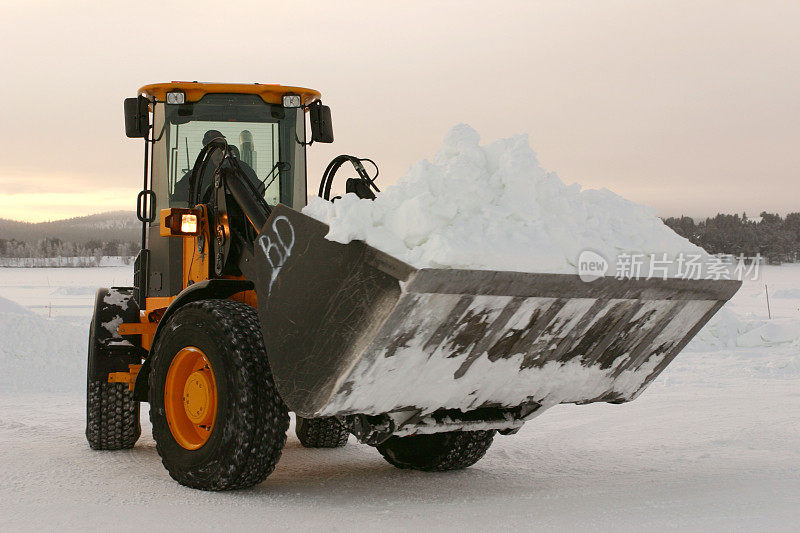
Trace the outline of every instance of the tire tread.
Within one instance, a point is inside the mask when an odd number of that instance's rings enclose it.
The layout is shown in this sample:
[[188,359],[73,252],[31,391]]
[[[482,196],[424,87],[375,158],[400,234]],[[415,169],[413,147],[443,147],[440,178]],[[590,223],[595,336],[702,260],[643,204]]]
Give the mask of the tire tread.
[[309,448],[336,448],[346,446],[350,432],[335,418],[331,417],[315,418],[307,419],[298,416],[296,421],[295,432],[302,446]]
[[404,452],[413,451],[415,446],[422,441],[413,439],[431,439],[436,437],[430,435],[399,437],[392,437],[376,447],[387,462],[398,468],[426,471],[446,471],[462,469],[473,465],[483,457],[493,442],[495,431],[456,431],[447,433],[446,443],[440,446],[438,453],[428,457],[399,459],[398,455]]
[[[163,443],[172,436],[163,433],[170,431],[162,415],[151,408],[150,414],[157,450],[165,467],[173,478],[183,485],[198,489],[217,491],[242,489],[261,483],[271,474],[280,458],[285,442],[289,421],[288,410],[276,390],[267,360],[257,313],[250,305],[229,300],[204,300],[187,304],[171,317],[165,333],[173,326],[179,326],[187,312],[197,310],[209,316],[229,347],[228,352],[233,358],[232,367],[238,375],[235,382],[245,385],[240,390],[232,391],[236,407],[234,434],[228,438],[236,444],[230,453],[221,454],[207,467],[195,471],[180,468],[170,457]],[[158,389],[155,372],[150,372],[150,395]],[[163,336],[153,351],[154,357],[163,357],[159,351]],[[157,366],[154,359],[153,368]]]
[[91,448],[95,450],[116,450],[132,448],[141,434],[140,415],[139,403],[133,399],[133,394],[125,383],[106,383],[94,380],[89,380],[87,386],[87,417],[86,436]]

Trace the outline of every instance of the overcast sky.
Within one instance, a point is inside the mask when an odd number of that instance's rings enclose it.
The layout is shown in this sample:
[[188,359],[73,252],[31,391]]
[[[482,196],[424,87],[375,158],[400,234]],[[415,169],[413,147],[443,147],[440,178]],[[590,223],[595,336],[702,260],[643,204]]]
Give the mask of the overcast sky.
[[401,2],[393,9],[383,2],[104,2],[3,0],[0,4],[0,99],[0,217],[37,221],[133,207],[141,182],[142,142],[124,137],[122,101],[145,83],[178,80],[280,83],[318,88],[333,111],[336,144],[312,146],[309,153],[309,189],[314,189],[327,162],[339,152],[371,157],[380,163],[383,186],[397,179],[416,161],[433,155],[448,129],[461,121],[473,125],[486,141],[527,132],[543,166],[558,173],[562,180],[592,188],[605,187],[667,215],[800,210],[800,2],[660,1]]

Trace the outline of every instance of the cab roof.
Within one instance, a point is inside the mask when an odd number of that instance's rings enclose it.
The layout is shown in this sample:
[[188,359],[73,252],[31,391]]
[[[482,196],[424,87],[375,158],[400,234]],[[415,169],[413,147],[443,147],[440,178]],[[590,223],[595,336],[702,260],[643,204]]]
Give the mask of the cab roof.
[[149,84],[140,88],[139,93],[163,102],[166,98],[166,93],[172,91],[184,91],[186,102],[194,102],[198,101],[207,94],[257,94],[267,103],[274,104],[281,104],[283,94],[297,94],[301,96],[302,105],[307,105],[321,99],[321,93],[314,89],[274,84],[261,84],[257,83],[249,84],[191,82],[172,81],[174,82]]

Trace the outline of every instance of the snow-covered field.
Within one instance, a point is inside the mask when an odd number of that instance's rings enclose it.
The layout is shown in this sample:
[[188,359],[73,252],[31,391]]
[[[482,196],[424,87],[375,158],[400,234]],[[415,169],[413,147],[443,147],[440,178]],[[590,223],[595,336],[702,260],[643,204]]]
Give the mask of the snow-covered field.
[[[232,493],[205,493],[178,486],[162,468],[143,412],[143,435],[135,449],[119,452],[92,452],[83,437],[86,337],[95,287],[130,284],[131,267],[27,269],[0,268],[0,532],[25,529],[226,530],[576,530],[797,530],[800,519],[800,266],[762,267],[762,280],[748,281],[717,317],[637,401],[621,405],[558,406],[548,411],[513,436],[498,436],[484,459],[466,471],[434,474],[396,470],[371,448],[354,442],[339,450],[306,450],[300,446],[291,428],[286,450],[274,474],[255,489]],[[767,319],[764,281],[768,284],[773,318]]]

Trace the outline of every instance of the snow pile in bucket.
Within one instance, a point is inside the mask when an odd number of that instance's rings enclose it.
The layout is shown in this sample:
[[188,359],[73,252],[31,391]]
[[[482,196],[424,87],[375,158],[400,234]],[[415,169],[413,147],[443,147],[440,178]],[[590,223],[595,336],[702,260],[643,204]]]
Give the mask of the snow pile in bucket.
[[554,174],[541,167],[526,135],[519,135],[480,146],[478,132],[464,124],[452,128],[432,162],[423,159],[395,184],[387,188],[375,201],[363,200],[351,193],[332,204],[314,197],[302,212],[330,225],[327,239],[342,243],[361,240],[416,267],[463,268],[575,274],[578,256],[586,249],[599,253],[611,264],[605,275],[614,275],[618,255],[622,253],[656,254],[656,258],[673,259],[680,253],[705,255],[703,251],[675,233],[656,217],[652,209],[629,201],[606,189],[582,190],[579,184],[566,185]]

